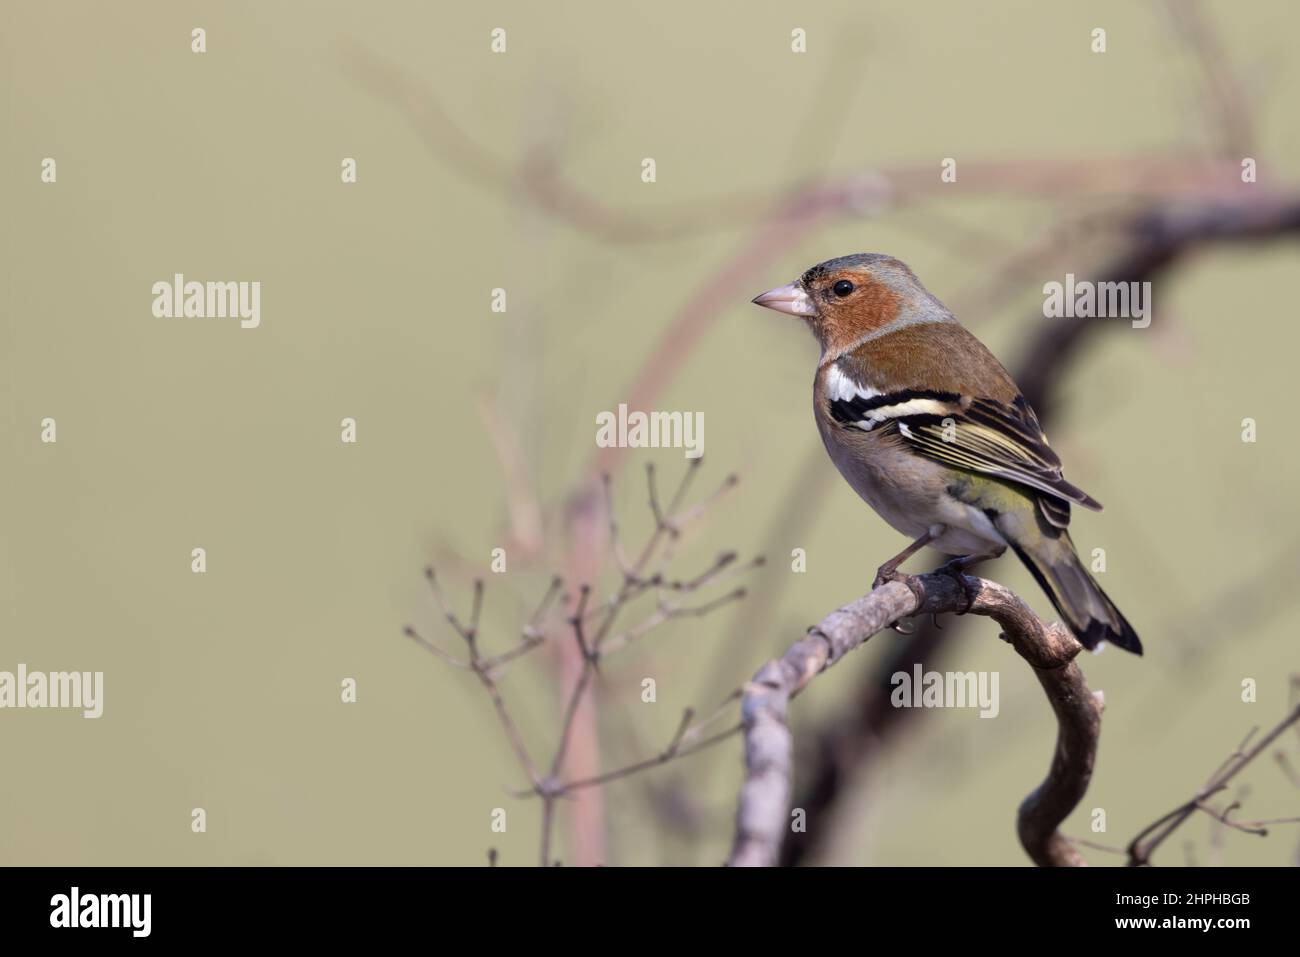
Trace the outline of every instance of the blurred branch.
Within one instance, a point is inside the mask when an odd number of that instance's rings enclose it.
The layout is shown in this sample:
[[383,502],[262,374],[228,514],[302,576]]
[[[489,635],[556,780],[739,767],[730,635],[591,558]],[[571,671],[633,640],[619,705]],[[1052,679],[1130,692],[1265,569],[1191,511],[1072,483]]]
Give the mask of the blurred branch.
[[[941,181],[936,163],[851,171],[759,189],[738,190],[641,209],[614,207],[563,179],[553,156],[533,155],[518,163],[497,156],[457,123],[446,107],[420,76],[355,43],[341,51],[343,67],[363,89],[401,112],[435,156],[457,175],[494,193],[522,197],[549,214],[602,241],[618,243],[660,242],[684,238],[711,230],[735,230],[775,216],[786,221],[827,213],[859,217],[872,215],[888,207],[907,204],[952,188]],[[1056,198],[1124,194],[1152,199],[1240,196],[1238,162],[1155,154],[1117,157],[968,161],[962,164],[963,193],[1002,194]]]
[[[1300,235],[1300,197],[1279,198],[1255,196],[1239,201],[1201,201],[1149,208],[1132,216],[1118,241],[1122,251],[1094,273],[1097,282],[1149,282],[1188,253],[1213,243],[1228,241],[1248,242],[1267,241]],[[1050,414],[1053,386],[1082,343],[1107,324],[1089,320],[1045,320],[1040,313],[1032,320],[1042,328],[1018,363],[1017,380],[1022,393],[1041,419]]]
[[726,705],[740,696],[738,691],[727,697],[714,716],[696,724],[694,708],[686,708],[676,732],[666,748],[652,757],[584,779],[572,780],[558,786],[556,790],[559,795],[568,795],[583,789],[598,786],[628,777],[643,771],[698,752],[729,738],[741,730],[741,725],[737,724],[706,737],[703,732],[726,712]]
[[1216,26],[1206,15],[1200,0],[1167,0],[1166,5],[1169,17],[1196,58],[1205,78],[1207,111],[1218,128],[1219,148],[1223,155],[1240,159],[1249,154],[1252,148],[1252,116],[1247,97],[1231,66]]
[[475,581],[473,608],[469,625],[463,624],[449,606],[437,580],[434,569],[430,567],[424,571],[432,592],[449,625],[466,643],[469,653],[469,662],[458,661],[419,634],[409,624],[403,632],[444,662],[473,671],[487,691],[511,746],[522,768],[535,787],[541,787],[543,782],[522,738],[518,726],[511,715],[498,686],[497,677],[500,668],[542,642],[537,625],[560,590],[559,579],[554,580],[532,621],[523,629],[521,643],[512,649],[492,658],[484,658],[479,650],[478,633],[485,587],[481,579]]
[[952,575],[909,576],[884,584],[863,597],[831,613],[788,650],[784,656],[765,665],[746,687],[741,705],[745,737],[746,776],[740,792],[731,865],[768,867],[777,863],[785,834],[789,831],[793,748],[787,717],[788,703],[818,675],[879,631],[907,616],[965,610],[994,619],[1003,628],[1003,636],[1032,667],[1058,718],[1058,737],[1047,779],[1022,802],[1018,816],[1018,835],[1027,853],[1039,866],[1078,866],[1084,862],[1057,828],[1083,797],[1091,777],[1100,730],[1101,700],[1088,691],[1083,675],[1073,659],[1082,648],[1063,626],[1043,623],[1016,595],[997,583],[965,576],[965,587],[975,590],[973,603]]
[[502,415],[494,404],[480,400],[479,411],[484,421],[485,431],[492,442],[506,486],[506,504],[510,536],[508,549],[517,559],[528,563],[540,554],[543,544],[543,523],[542,512],[535,485],[523,450],[517,423],[508,416]]
[[[542,802],[541,865],[553,863],[552,845],[558,801],[695,753],[730,737],[740,726],[707,735],[726,710],[727,702],[705,721],[696,722],[694,709],[687,709],[667,747],[653,756],[607,772],[565,781],[563,775],[578,725],[577,718],[599,673],[599,664],[609,655],[672,620],[703,617],[746,595],[743,587],[700,602],[692,597],[761,564],[761,558],[739,563],[735,552],[724,552],[698,573],[679,579],[668,574],[673,544],[690,524],[704,516],[721,495],[736,485],[736,476],[728,476],[717,490],[690,506],[685,501],[701,459],[693,459],[666,504],[660,499],[653,465],[646,468],[649,504],[655,524],[650,536],[632,561],[625,558],[606,479],[608,522],[611,549],[619,558],[620,584],[605,598],[596,599],[591,585],[581,583],[576,596],[562,596],[563,581],[554,577],[515,645],[494,656],[482,654],[479,638],[485,590],[483,580],[475,580],[470,618],[464,623],[451,607],[432,568],[425,569],[431,591],[446,621],[467,647],[468,660],[459,659],[407,626],[404,633],[447,665],[473,672],[487,692],[516,760],[530,783],[528,789],[515,796],[538,796]],[[565,620],[583,665],[567,695],[553,756],[544,769],[533,757],[499,686],[502,670],[547,641],[547,621],[560,598],[575,605]],[[654,594],[654,610],[637,623],[620,630],[616,628],[629,605],[641,596]]]
[[[1248,746],[1259,729],[1253,727],[1237,748],[1219,767],[1192,797],[1147,826],[1130,841],[1126,849],[1129,866],[1150,865],[1153,852],[1184,823],[1199,811],[1236,830],[1261,836],[1267,836],[1267,825],[1298,822],[1300,818],[1283,818],[1254,821],[1237,821],[1229,816],[1240,807],[1240,801],[1234,801],[1220,810],[1209,804],[1209,799],[1227,788],[1231,781],[1290,728],[1300,722],[1300,704],[1296,704],[1281,721],[1253,746]],[[1300,679],[1292,677],[1293,687]]]

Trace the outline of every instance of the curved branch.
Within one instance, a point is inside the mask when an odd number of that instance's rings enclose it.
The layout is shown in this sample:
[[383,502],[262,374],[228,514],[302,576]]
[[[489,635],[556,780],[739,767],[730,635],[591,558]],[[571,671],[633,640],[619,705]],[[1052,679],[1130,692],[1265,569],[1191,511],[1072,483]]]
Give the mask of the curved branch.
[[[742,700],[746,773],[739,797],[734,844],[729,863],[736,866],[770,866],[776,863],[789,825],[793,744],[787,717],[788,703],[816,676],[891,623],[908,616],[963,611],[969,603],[964,589],[948,573],[899,577],[825,617],[779,659],[768,662],[746,686]],[[1044,624],[1017,595],[997,583],[968,576],[964,582],[974,595],[968,612],[992,618],[1002,627],[1002,635],[1033,668],[1058,718],[1058,738],[1048,777],[1019,806],[1018,833],[1026,852],[1039,866],[1080,866],[1085,862],[1056,828],[1082,799],[1091,778],[1100,730],[1101,702],[1088,690],[1082,671],[1073,660],[1082,647],[1060,624]]]

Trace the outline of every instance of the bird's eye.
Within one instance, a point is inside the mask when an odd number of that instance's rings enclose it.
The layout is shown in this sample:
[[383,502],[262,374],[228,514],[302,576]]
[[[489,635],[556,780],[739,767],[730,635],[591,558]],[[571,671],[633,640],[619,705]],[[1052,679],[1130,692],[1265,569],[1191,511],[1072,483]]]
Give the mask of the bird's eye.
[[832,290],[837,297],[844,298],[851,294],[854,290],[855,286],[850,280],[843,279],[838,281],[833,285]]

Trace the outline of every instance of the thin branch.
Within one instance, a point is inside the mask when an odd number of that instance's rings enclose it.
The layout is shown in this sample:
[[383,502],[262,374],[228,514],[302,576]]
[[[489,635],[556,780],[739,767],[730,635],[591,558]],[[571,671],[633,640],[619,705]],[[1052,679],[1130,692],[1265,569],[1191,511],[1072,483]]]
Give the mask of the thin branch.
[[540,866],[545,867],[551,866],[551,849],[555,812],[555,802],[551,797],[546,797],[543,802],[542,819],[542,833],[540,855]]
[[1086,839],[1080,838],[1066,838],[1073,844],[1106,853],[1121,855],[1126,853],[1123,848],[1103,844]]
[[575,640],[584,659],[591,659],[593,652],[586,639],[584,628],[584,623],[587,612],[587,606],[591,592],[591,586],[585,583],[580,586],[580,598],[574,614],[569,620],[574,633]]
[[587,788],[606,784],[702,751],[732,737],[743,729],[739,723],[725,730],[687,745],[678,742],[676,746],[666,750],[655,756],[588,778],[566,783],[559,790],[564,794]]
[[545,643],[545,636],[538,634],[525,634],[520,643],[513,648],[484,661],[484,667],[497,674],[501,673],[502,666],[524,655]]
[[1218,31],[1206,15],[1202,5],[1194,0],[1168,0],[1167,7],[1170,18],[1195,56],[1204,75],[1207,95],[1200,98],[1213,109],[1206,109],[1218,127],[1218,146],[1222,155],[1239,158],[1250,154],[1252,147],[1252,116],[1248,101],[1241,84],[1233,72]]
[[473,601],[469,629],[469,640],[472,645],[476,645],[477,641],[484,595],[484,583],[481,578],[474,581]]
[[1241,801],[1235,801],[1221,810],[1215,808],[1204,802],[1198,802],[1196,808],[1228,827],[1247,833],[1259,836],[1268,836],[1267,826],[1276,824],[1300,822],[1300,817],[1270,819],[1255,821],[1237,821],[1230,817],[1232,812],[1241,808]]
[[[521,767],[535,787],[542,787],[542,781],[524,742],[520,731],[510,712],[497,684],[493,668],[480,654],[477,638],[483,603],[484,583],[480,578],[475,581],[473,603],[469,627],[464,626],[451,609],[438,583],[434,569],[430,566],[426,568],[426,577],[436,601],[450,624],[466,643],[470,656],[468,668],[474,672],[488,693],[503,729]],[[446,661],[446,656],[438,652],[432,644],[419,637],[409,625],[405,632],[439,657]]]
[[469,644],[473,644],[473,637],[471,631],[465,627],[451,609],[445,597],[437,580],[435,570],[431,565],[425,568],[425,576],[435,600],[446,619],[456,633]]
[[542,782],[524,743],[519,728],[511,716],[504,699],[491,673],[487,670],[477,666],[475,670],[488,693],[512,748],[529,779],[538,787],[542,787]]
[[729,712],[729,705],[742,696],[738,689],[725,698],[712,715],[702,721],[693,724],[694,710],[689,707],[685,710],[677,731],[667,747],[657,755],[592,777],[573,781],[557,786],[556,793],[565,795],[578,790],[608,783],[701,751],[731,737],[742,729],[741,723],[734,725],[721,732],[704,738],[705,730]]
[[727,604],[744,599],[748,591],[743,587],[697,606],[670,606],[666,608],[666,614],[669,619],[685,617],[701,617],[710,613]]
[[1274,758],[1279,767],[1293,786],[1300,788],[1300,774],[1292,763],[1289,756],[1284,752],[1280,751],[1274,754]]
[[[485,593],[483,580],[476,579],[468,625],[454,613],[431,566],[425,570],[431,592],[448,623],[469,648],[469,661],[463,663],[423,638],[409,625],[404,632],[444,662],[474,672],[487,691],[514,752],[531,785],[522,795],[542,798],[541,865],[550,865],[558,802],[588,789],[706,749],[737,732],[740,725],[705,738],[704,729],[723,713],[725,706],[704,722],[694,724],[694,712],[688,708],[667,747],[652,757],[621,768],[561,783],[579,715],[595,679],[602,658],[665,622],[684,617],[700,618],[746,595],[743,587],[695,605],[673,604],[664,600],[665,594],[695,595],[728,577],[762,565],[762,558],[740,563],[735,552],[724,552],[695,576],[666,581],[663,569],[670,557],[670,548],[661,547],[680,536],[682,528],[705,513],[720,494],[737,483],[730,475],[719,490],[687,510],[683,505],[698,467],[699,459],[691,461],[665,507],[661,503],[653,465],[647,468],[647,493],[655,527],[634,562],[623,558],[608,477],[603,481],[611,546],[618,559],[622,578],[614,592],[603,601],[594,602],[592,586],[581,584],[574,610],[566,619],[581,657],[574,683],[565,700],[557,744],[544,776],[537,770],[497,683],[500,668],[545,643],[544,620],[560,596],[563,582],[554,577],[514,647],[491,658],[481,655],[479,640]],[[614,626],[629,603],[652,589],[658,594],[654,612],[640,624],[610,639]]]
[[617,518],[617,514],[613,504],[612,479],[608,472],[603,472],[601,478],[611,551],[614,556],[620,570],[626,579],[631,575],[631,565],[623,550]]
[[404,634],[426,649],[441,661],[456,668],[469,670],[472,666],[468,663],[458,660],[420,635],[413,626],[407,625],[404,629]]
[[1189,818],[1199,810],[1210,814],[1222,823],[1232,825],[1257,826],[1267,822],[1234,822],[1227,819],[1227,815],[1236,805],[1232,805],[1219,815],[1205,802],[1208,798],[1226,789],[1234,777],[1271,746],[1290,727],[1300,721],[1300,705],[1296,705],[1282,720],[1261,739],[1248,749],[1246,745],[1254,736],[1256,729],[1251,730],[1238,748],[1219,766],[1202,787],[1187,801],[1158,818],[1135,836],[1127,846],[1128,866],[1143,866],[1151,863],[1151,856],[1160,845]]
[[567,701],[563,715],[559,740],[548,774],[549,778],[554,779],[562,770],[567,752],[575,719],[585,693],[595,673],[595,659],[592,654],[587,653],[577,681]]
[[518,423],[509,416],[502,415],[494,404],[482,399],[479,409],[485,423],[485,432],[492,441],[506,486],[506,509],[508,514],[515,560],[531,560],[541,552],[543,541],[543,517],[536,487],[520,442]]

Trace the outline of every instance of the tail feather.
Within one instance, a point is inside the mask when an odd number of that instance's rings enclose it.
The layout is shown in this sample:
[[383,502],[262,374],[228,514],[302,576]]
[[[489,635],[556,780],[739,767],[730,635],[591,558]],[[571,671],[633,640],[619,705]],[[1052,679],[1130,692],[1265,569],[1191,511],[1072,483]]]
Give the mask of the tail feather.
[[1102,590],[1079,559],[1067,534],[1063,530],[1057,538],[1040,538],[1031,548],[1012,542],[1011,546],[1036,579],[1076,638],[1090,651],[1106,640],[1134,654],[1142,655],[1142,645],[1134,629]]

